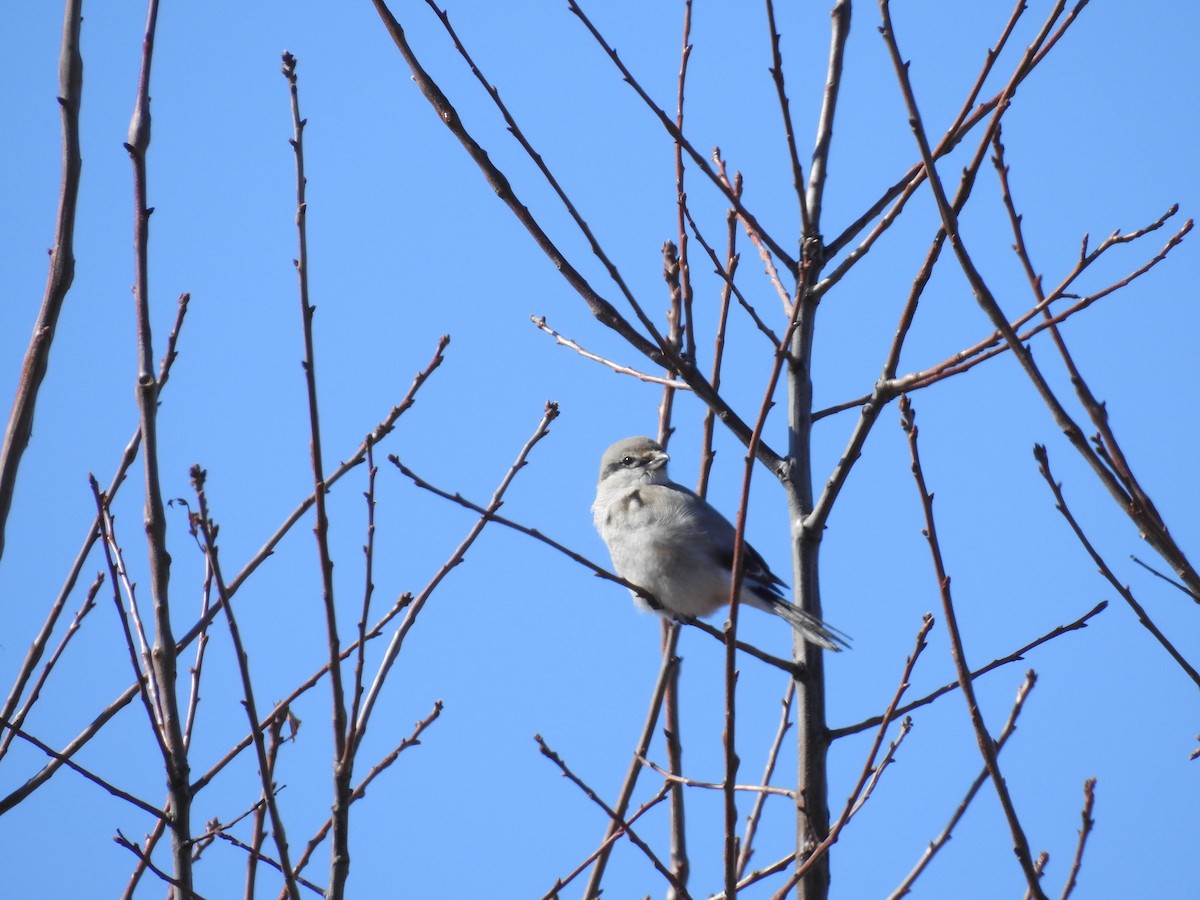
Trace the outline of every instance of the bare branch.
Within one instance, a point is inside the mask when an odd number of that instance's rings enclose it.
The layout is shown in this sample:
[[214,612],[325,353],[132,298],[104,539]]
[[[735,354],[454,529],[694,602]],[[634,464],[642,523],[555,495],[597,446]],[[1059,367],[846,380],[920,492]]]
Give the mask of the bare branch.
[[1065,518],[1081,544],[1097,566],[1102,576],[1113,586],[1134,612],[1140,622],[1194,682],[1200,687],[1200,674],[1175,647],[1154,623],[1126,585],[1121,583],[1089,541],[1067,506],[1060,484],[1054,480],[1049,468],[1048,453],[1043,445],[1037,444],[1034,449],[1034,454],[1039,464],[1039,470],[1055,497],[1056,507]]
[[[643,768],[640,761],[647,752],[658,722],[665,692],[673,671],[679,662],[676,652],[679,629],[670,630],[663,648],[661,665],[651,696],[648,713],[636,748],[625,778],[621,786],[604,839],[595,856],[595,864],[584,891],[584,897],[595,897],[599,895],[603,878],[615,839],[628,829],[619,822],[625,817],[639,776]],[[664,785],[662,795],[666,795],[669,785]]]
[[1021,826],[1006,783],[999,769],[995,742],[988,732],[976,698],[950,591],[950,578],[945,572],[933,514],[933,497],[927,490],[919,456],[914,412],[906,397],[902,397],[900,403],[903,427],[908,437],[914,477],[925,516],[925,533],[933,560],[955,667],[979,748],[1001,804],[1012,835],[1014,852],[1024,872],[1031,895],[1039,900],[1046,900],[1039,882],[1039,874],[1030,855],[1028,842]]
[[530,319],[537,328],[555,339],[557,344],[574,350],[582,356],[606,366],[618,373],[632,376],[642,381],[661,385],[667,388],[673,389],[692,390],[691,386],[684,382],[668,377],[654,376],[617,363],[588,351],[573,340],[566,337],[547,325],[545,316],[536,316],[530,315]]
[[801,225],[801,234],[809,235],[812,231],[804,183],[803,170],[800,162],[784,77],[781,48],[781,36],[776,26],[773,0],[767,0],[766,9],[772,60],[769,70],[775,85],[792,172],[793,186],[797,196]]
[[[606,853],[613,844],[625,833],[618,829],[611,834],[598,848],[565,877],[558,879],[553,887],[543,896],[542,900],[557,900],[560,891],[590,866],[602,853]],[[669,790],[669,785],[664,784],[657,794],[641,806],[625,821],[630,825],[637,821],[647,812],[666,798]]]
[[[642,325],[650,332],[652,340],[643,336],[605,299],[592,286],[561,252],[516,194],[504,173],[492,163],[486,151],[467,131],[454,107],[437,84],[424,69],[408,42],[402,27],[383,0],[372,0],[377,12],[409,68],[420,90],[433,107],[438,117],[453,133],[482,172],[490,186],[549,258],[557,270],[585,302],[593,316],[602,324],[615,331],[633,347],[657,364],[675,372],[690,385],[698,397],[713,409],[739,440],[748,445],[752,430],[708,383],[691,362],[674,355],[648,319],[642,320]],[[774,472],[780,471],[783,460],[760,441],[757,455],[761,462]],[[711,168],[676,131],[672,136],[679,140],[708,175],[713,178]],[[741,214],[749,215],[735,198],[731,198]],[[670,132],[675,126],[660,112]]]
[[166,820],[167,816],[162,810],[119,788],[98,775],[71,760],[68,756],[63,755],[29,733],[9,722],[0,722],[0,726],[38,749],[48,756],[69,768],[103,789],[110,794],[131,804],[159,820]]
[[[723,783],[709,782],[702,781],[674,773],[645,758],[638,758],[641,763],[673,783],[685,786],[718,791],[722,791],[727,788]],[[794,799],[796,795],[795,790],[767,785],[751,784],[733,785],[735,791],[755,793],[762,796],[773,795],[782,796]]]
[[[1064,634],[1085,628],[1089,620],[1107,608],[1107,601],[1102,601],[1081,617],[1068,625],[1059,626],[1010,654],[995,660],[982,667],[971,672],[970,677],[972,681],[993,670],[1012,663],[1023,660],[1028,652],[1037,647]],[[895,715],[906,715],[918,708],[928,704],[948,693],[959,688],[959,683],[955,681],[944,685],[931,693],[898,709]],[[882,717],[874,717],[852,725],[830,730],[830,739],[834,740],[875,727],[882,721]]]
[[[420,739],[423,732],[439,718],[443,708],[443,702],[437,699],[430,714],[416,724],[412,733],[401,741],[392,751],[373,767],[354,789],[351,796],[351,802],[357,801],[365,796],[367,788],[373,781],[396,761],[402,752],[421,743]],[[304,869],[316,848],[322,843],[332,827],[332,818],[325,821],[316,834],[308,843],[297,863],[295,869],[297,873]]]
[[210,517],[205,490],[206,473],[198,464],[191,468],[191,477],[198,504],[197,514],[189,515],[189,523],[194,537],[200,544],[211,568],[227,622],[243,690],[243,706],[248,717],[257,759],[264,800],[271,820],[272,833],[279,856],[279,861],[288,893],[293,900],[299,900],[299,892],[290,862],[285,828],[276,800],[276,790],[272,779],[273,765],[269,758],[262,730],[258,725],[259,719],[250,672],[249,659],[242,640],[220,565],[216,541],[217,527]]
[[1068,878],[1061,896],[1061,900],[1068,900],[1075,887],[1087,840],[1095,823],[1091,816],[1095,798],[1094,791],[1096,783],[1096,778],[1089,778],[1083,783],[1084,803],[1081,812],[1082,823],[1079,832],[1079,840],[1069,873]]
[[827,179],[829,154],[832,144],[834,118],[840,92],[845,46],[849,35],[852,8],[850,0],[835,0],[831,13],[832,25],[828,67],[821,110],[817,126],[817,136],[810,169],[807,200],[808,226],[804,234],[805,240],[819,240],[824,191]]
[[[521,449],[516,459],[494,492],[489,505],[448,560],[410,604],[402,622],[395,632],[366,694],[354,731],[356,745],[360,744],[376,701],[389,671],[398,656],[404,640],[429,597],[444,578],[461,560],[488,523],[494,520],[494,513],[502,504],[504,494],[519,470],[525,466],[527,458],[533,447],[548,434],[550,424],[558,415],[557,403],[547,402],[543,416],[533,434]],[[388,457],[395,465],[400,466],[396,457]],[[357,746],[349,748],[352,754]]]
[[[790,717],[792,704],[795,694],[795,680],[789,680],[787,689],[781,702],[781,712],[780,723],[768,754],[760,784],[764,787],[768,785],[773,774],[785,735],[791,726]],[[757,797],[747,819],[746,827],[742,837],[737,871],[738,887],[742,887],[746,868],[753,854],[753,843],[765,804],[766,794],[762,793]]]
[[681,900],[686,900],[689,896],[685,885],[681,883],[672,871],[665,866],[653,851],[632,829],[621,813],[609,806],[597,795],[595,791],[569,769],[559,755],[548,746],[540,734],[533,736],[542,754],[552,761],[560,770],[562,774],[583,791],[590,800],[602,809],[613,825],[621,829],[626,837],[645,854],[655,868],[668,882]]
[[[890,896],[888,900],[897,900],[911,891],[912,885],[929,864],[936,853],[950,840],[953,830],[990,774],[985,766],[968,790],[964,798],[956,809],[949,822],[935,840],[931,842],[916,865]],[[1015,729],[1017,719],[1029,694],[1036,682],[1037,677],[1033,670],[1029,670],[1024,681],[1018,690],[1016,700],[1008,718],[996,742],[996,754],[1000,752]]]
[[58,67],[59,77],[58,98],[62,132],[62,172],[54,241],[50,256],[50,268],[42,302],[24,358],[11,411],[0,447],[0,559],[4,554],[5,528],[14,493],[21,459],[31,438],[37,397],[46,372],[58,318],[74,277],[74,227],[82,161],[79,134],[79,119],[82,96],[83,65],[79,47],[82,18],[82,0],[66,0]]

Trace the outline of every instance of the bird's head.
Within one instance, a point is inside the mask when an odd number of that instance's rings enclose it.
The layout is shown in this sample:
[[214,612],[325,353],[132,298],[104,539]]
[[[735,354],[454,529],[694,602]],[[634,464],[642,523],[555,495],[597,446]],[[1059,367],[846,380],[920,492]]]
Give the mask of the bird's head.
[[669,457],[660,444],[650,438],[638,436],[624,439],[615,443],[606,450],[602,458],[599,479],[602,484],[612,479],[615,484],[633,484],[663,483],[667,481],[666,467]]

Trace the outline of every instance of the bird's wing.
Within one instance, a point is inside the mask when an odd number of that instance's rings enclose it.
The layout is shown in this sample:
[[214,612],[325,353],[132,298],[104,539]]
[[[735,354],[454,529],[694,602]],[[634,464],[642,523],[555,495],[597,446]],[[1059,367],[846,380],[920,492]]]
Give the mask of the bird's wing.
[[[693,540],[707,542],[709,552],[714,560],[725,569],[732,572],[736,529],[717,509],[686,487],[672,483],[655,487],[672,492],[682,517],[686,517],[689,530],[693,532]],[[785,583],[772,572],[763,558],[749,542],[743,541],[743,574],[748,581],[755,582],[767,593],[778,594],[778,587],[786,587]]]

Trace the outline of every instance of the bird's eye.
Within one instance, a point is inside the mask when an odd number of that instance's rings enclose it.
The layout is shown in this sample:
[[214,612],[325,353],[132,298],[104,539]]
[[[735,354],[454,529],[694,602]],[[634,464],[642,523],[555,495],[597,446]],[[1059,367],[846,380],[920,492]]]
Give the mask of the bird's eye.
[[635,457],[630,456],[626,456],[621,460],[621,464],[626,467],[631,467],[635,465],[637,461]]

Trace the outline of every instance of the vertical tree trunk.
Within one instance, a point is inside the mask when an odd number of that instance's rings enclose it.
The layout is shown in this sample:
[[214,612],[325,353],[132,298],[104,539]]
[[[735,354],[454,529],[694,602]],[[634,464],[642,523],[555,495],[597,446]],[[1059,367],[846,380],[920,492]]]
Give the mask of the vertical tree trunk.
[[[812,411],[811,352],[816,304],[801,294],[802,306],[790,346],[792,357],[788,367],[789,413],[789,467],[784,480],[789,500],[795,602],[813,616],[822,617],[819,583],[819,552],[821,533],[806,527],[806,520],[813,508],[811,445]],[[797,679],[796,692],[798,758],[797,827],[797,865],[801,865],[829,830],[826,760],[828,741],[825,708],[825,687],[822,651],[798,635],[794,637],[794,660],[804,668],[804,675]],[[827,855],[800,880],[797,896],[803,900],[823,900],[828,896],[830,873]]]

